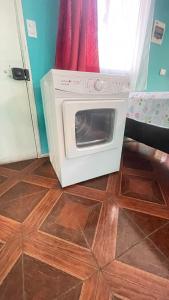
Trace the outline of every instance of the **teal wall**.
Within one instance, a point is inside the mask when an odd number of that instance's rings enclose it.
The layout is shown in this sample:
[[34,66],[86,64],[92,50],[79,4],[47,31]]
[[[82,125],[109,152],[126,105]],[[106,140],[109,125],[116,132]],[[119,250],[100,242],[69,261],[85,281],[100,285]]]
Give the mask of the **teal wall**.
[[[169,91],[169,0],[156,0],[154,19],[156,19],[165,23],[166,25],[166,29],[162,45],[159,45],[151,43],[150,53],[149,70],[148,81],[147,90],[150,91]],[[163,68],[167,70],[166,76],[160,76],[159,73],[161,68]]]
[[38,36],[37,39],[28,37],[27,38],[28,47],[31,66],[33,81],[34,90],[38,119],[41,147],[41,153],[47,153],[48,149],[44,119],[42,102],[40,86],[40,80],[45,73],[54,66],[55,59],[56,41],[59,0],[22,0],[23,11],[25,23],[27,19],[35,20],[36,22]]
[[[36,21],[38,35],[37,39],[31,38],[27,36],[27,40],[31,65],[34,89],[37,112],[41,146],[41,152],[47,154],[48,150],[46,134],[40,86],[40,80],[45,73],[54,66],[56,45],[56,39],[57,27],[59,4],[59,0],[22,0],[24,19],[31,19]],[[156,0],[154,19],[157,19],[166,23],[166,30],[163,42],[161,46],[151,43],[149,66],[148,82],[147,89],[149,91],[169,91],[169,0]],[[161,68],[165,68],[167,72],[166,76],[160,76],[159,72]]]

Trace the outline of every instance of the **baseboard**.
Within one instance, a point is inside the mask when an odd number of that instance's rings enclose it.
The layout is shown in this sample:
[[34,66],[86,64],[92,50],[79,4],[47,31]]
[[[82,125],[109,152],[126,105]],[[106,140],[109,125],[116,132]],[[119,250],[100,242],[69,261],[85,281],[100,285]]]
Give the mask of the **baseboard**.
[[49,157],[49,154],[47,153],[45,154],[40,154],[39,153],[38,158]]
[[31,156],[23,156],[17,157],[13,159],[5,158],[1,158],[0,161],[0,165],[11,163],[22,161],[30,160],[33,159],[37,159],[37,156],[33,155],[29,155]]

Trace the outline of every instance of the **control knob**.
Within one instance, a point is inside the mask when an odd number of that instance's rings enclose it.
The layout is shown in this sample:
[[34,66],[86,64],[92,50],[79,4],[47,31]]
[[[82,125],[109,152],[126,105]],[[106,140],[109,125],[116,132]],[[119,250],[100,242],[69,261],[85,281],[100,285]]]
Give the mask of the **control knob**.
[[97,79],[94,83],[94,89],[99,92],[100,91],[102,91],[104,87],[104,81],[99,79]]

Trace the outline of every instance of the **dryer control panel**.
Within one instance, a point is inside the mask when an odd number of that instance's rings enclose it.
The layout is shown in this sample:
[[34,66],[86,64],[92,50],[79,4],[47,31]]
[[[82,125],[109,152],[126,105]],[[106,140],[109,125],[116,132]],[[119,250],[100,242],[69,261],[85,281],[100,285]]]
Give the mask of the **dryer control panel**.
[[74,93],[87,94],[105,94],[103,95],[110,94],[108,95],[113,94],[115,95],[120,94],[125,94],[123,95],[129,94],[130,88],[129,79],[127,75],[111,75],[92,73],[74,71],[70,71],[52,70],[55,89],[66,91]]

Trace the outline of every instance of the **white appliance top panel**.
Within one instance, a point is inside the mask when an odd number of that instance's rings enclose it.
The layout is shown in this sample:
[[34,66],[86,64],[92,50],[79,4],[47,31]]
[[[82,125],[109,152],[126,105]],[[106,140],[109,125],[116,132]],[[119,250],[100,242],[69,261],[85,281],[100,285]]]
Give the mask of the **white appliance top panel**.
[[72,100],[78,101],[81,100],[87,101],[85,100],[91,101],[97,100],[96,101],[99,99],[103,101],[108,100],[110,100],[109,99],[113,101],[113,100],[120,99],[128,101],[128,94],[125,95],[124,93],[114,94],[100,94],[102,93],[95,95],[97,94],[83,94],[71,92],[62,91],[57,89],[55,89],[55,100],[56,102],[60,102]]
[[54,84],[54,88],[58,90],[64,91],[81,94],[106,95],[115,95],[120,94],[124,97],[128,97],[129,93],[129,77],[125,74],[121,74],[115,73],[110,75],[97,73],[92,73],[75,71],[55,70],[51,70]]

